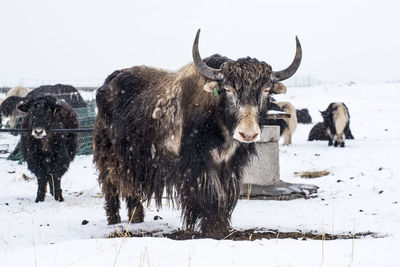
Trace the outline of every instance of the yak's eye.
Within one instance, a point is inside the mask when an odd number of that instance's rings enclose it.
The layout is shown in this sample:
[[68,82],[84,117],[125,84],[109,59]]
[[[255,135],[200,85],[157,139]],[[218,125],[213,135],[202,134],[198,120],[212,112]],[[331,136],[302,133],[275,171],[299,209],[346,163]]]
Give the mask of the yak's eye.
[[262,92],[264,93],[262,94],[268,94],[270,90],[270,87],[264,87]]
[[226,93],[229,94],[233,94],[234,90],[232,86],[228,85],[225,85],[224,88]]

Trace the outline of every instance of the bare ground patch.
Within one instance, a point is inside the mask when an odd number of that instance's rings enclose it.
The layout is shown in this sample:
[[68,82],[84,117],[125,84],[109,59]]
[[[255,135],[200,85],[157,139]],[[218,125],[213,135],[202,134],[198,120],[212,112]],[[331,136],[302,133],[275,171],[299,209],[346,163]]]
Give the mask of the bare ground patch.
[[[384,236],[371,232],[346,233],[338,234],[319,233],[315,231],[303,232],[304,231],[282,232],[276,230],[254,229],[247,229],[245,230],[233,230],[225,237],[219,240],[228,240],[239,241],[250,240],[250,241],[262,239],[293,239],[306,241],[307,240],[327,240],[350,239],[359,239],[367,237],[376,238],[380,238]],[[138,232],[120,231],[111,233],[107,238],[132,237],[163,237],[175,240],[185,240],[207,238],[198,232],[192,232],[179,230],[167,233],[157,232]]]

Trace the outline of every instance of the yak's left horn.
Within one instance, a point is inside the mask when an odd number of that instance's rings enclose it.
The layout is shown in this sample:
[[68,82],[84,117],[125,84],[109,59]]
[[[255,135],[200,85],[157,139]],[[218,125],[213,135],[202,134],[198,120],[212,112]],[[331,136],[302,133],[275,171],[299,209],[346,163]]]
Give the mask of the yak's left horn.
[[197,69],[201,74],[207,78],[214,80],[221,80],[223,79],[223,75],[220,71],[222,70],[212,68],[205,64],[203,60],[201,59],[198,48],[199,37],[200,33],[200,28],[197,32],[196,37],[193,44],[192,53],[193,60],[195,65]]
[[300,65],[302,57],[302,48],[297,36],[296,37],[296,53],[293,61],[289,67],[285,69],[280,71],[272,72],[271,76],[271,80],[274,82],[285,80],[289,78],[296,73],[297,70]]

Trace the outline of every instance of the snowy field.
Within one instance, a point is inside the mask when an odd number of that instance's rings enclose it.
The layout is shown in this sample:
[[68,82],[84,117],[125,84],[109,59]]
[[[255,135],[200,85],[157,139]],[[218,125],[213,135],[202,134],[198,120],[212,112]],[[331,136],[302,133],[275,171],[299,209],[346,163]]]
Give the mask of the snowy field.
[[[288,100],[297,108],[309,107],[314,124],[322,120],[318,110],[324,110],[330,102],[341,101],[348,106],[351,117],[350,127],[356,140],[346,140],[346,148],[328,147],[327,141],[306,142],[311,125],[299,125],[293,137],[293,145],[280,148],[281,179],[288,182],[314,184],[320,187],[315,198],[284,201],[240,200],[232,216],[232,228],[238,230],[258,228],[266,230],[273,229],[283,232],[292,231],[310,231],[333,234],[351,234],[370,231],[376,233],[380,238],[368,237],[357,239],[327,241],[315,240],[276,239],[247,241],[239,241],[204,239],[177,241],[166,238],[145,237],[107,239],[107,235],[117,230],[126,229],[149,232],[169,232],[181,228],[180,210],[165,206],[158,211],[152,204],[146,210],[145,222],[127,227],[127,211],[122,208],[121,217],[125,220],[120,225],[108,227],[95,169],[90,156],[78,156],[71,165],[69,172],[61,179],[65,202],[56,202],[48,192],[44,203],[34,203],[37,187],[36,180],[24,164],[8,161],[1,154],[0,163],[0,266],[108,266],[267,266],[400,266],[400,255],[397,251],[400,247],[400,162],[399,158],[400,146],[400,83],[374,85],[327,85],[303,88],[289,88],[286,96],[277,96],[277,100]],[[294,172],[323,170],[331,172],[328,176],[312,179],[306,179],[295,176]],[[10,144],[16,140],[11,136],[6,138]],[[163,219],[154,220],[156,214]]]

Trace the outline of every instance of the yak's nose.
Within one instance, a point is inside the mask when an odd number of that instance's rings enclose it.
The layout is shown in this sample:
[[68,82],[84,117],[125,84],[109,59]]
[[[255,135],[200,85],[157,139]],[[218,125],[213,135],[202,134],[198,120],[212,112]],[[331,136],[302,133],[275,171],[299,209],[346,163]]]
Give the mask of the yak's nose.
[[251,131],[245,132],[239,131],[239,135],[242,140],[248,142],[253,142],[257,141],[257,137],[259,136],[259,132]]
[[248,143],[255,142],[260,140],[260,129],[258,125],[255,124],[250,127],[240,127],[240,126],[236,129],[235,129],[233,137],[237,140],[241,142]]
[[40,139],[44,137],[45,135],[46,137],[46,133],[45,129],[44,129],[40,127],[37,127],[33,128],[32,132],[32,136],[34,136],[36,138]]
[[245,106],[239,108],[239,122],[236,128],[233,133],[233,138],[241,142],[246,143],[250,143],[255,142],[260,140],[260,134],[261,130],[257,121],[258,119],[258,114],[257,107],[253,106]]

